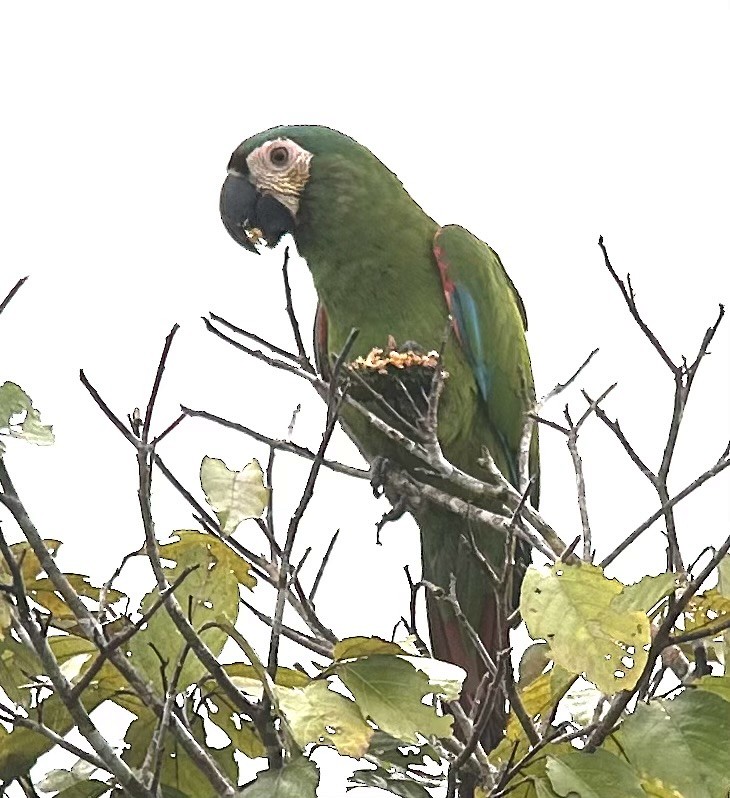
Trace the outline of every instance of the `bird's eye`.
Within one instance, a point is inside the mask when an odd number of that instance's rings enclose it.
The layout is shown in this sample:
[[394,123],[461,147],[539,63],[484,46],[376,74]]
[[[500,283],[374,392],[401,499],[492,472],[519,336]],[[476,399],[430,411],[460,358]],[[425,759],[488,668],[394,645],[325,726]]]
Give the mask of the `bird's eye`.
[[283,146],[277,146],[272,149],[269,154],[269,159],[272,164],[277,167],[283,167],[288,163],[289,157],[289,152],[287,148]]

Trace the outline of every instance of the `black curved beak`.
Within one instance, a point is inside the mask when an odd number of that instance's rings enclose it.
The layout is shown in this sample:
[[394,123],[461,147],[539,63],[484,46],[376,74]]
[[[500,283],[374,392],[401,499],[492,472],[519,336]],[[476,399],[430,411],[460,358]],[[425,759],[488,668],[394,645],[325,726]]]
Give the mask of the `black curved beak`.
[[220,212],[224,226],[233,239],[247,250],[258,253],[257,246],[259,239],[263,238],[269,247],[275,246],[284,234],[294,230],[294,219],[290,211],[271,195],[260,193],[251,183],[246,176],[234,171],[230,171],[222,186],[220,198]]

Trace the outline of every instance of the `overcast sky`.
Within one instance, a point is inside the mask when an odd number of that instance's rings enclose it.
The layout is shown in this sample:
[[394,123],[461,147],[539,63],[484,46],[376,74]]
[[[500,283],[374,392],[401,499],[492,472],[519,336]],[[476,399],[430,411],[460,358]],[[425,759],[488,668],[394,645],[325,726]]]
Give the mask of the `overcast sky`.
[[[606,405],[651,467],[658,465],[671,409],[672,377],[632,322],[604,266],[596,240],[602,233],[617,271],[630,272],[643,315],[674,357],[692,357],[720,302],[730,300],[727,230],[730,207],[728,2],[545,2],[447,4],[343,3],[47,3],[5,6],[0,24],[3,113],[0,154],[0,295],[24,274],[31,278],[2,318],[3,378],[21,383],[56,431],[57,446],[43,450],[11,444],[7,462],[42,534],[63,539],[62,566],[107,579],[122,555],[142,544],[135,488],[135,454],[94,406],[77,379],[80,366],[120,415],[145,404],[165,335],[175,321],[181,324],[157,408],[156,429],[174,419],[180,402],[238,420],[274,436],[284,436],[295,405],[302,404],[294,438],[316,448],[324,415],[318,399],[302,382],[266,370],[205,333],[199,317],[211,310],[290,347],[280,283],[281,249],[257,258],[234,244],[219,222],[218,193],[230,153],[242,139],[278,123],[325,123],[355,137],[396,172],[414,198],[440,223],[460,222],[496,249],[525,300],[538,395],[565,379],[594,347],[602,350],[577,384],[596,394],[618,381]],[[322,550],[337,527],[343,530],[318,600],[324,619],[339,634],[390,634],[408,599],[402,565],[419,562],[417,532],[409,520],[385,529],[382,547],[375,547],[374,523],[387,507],[374,501],[368,485],[325,474],[296,548]],[[652,489],[597,420],[580,436],[595,543],[601,557],[658,506]],[[675,492],[717,459],[730,435],[730,324],[721,329],[694,388],[670,483]],[[206,453],[238,468],[267,450],[242,437],[190,419],[164,443],[161,453],[185,484],[195,488],[200,459]],[[580,531],[570,461],[562,437],[545,429],[542,436],[542,511],[568,541]],[[728,534],[728,473],[687,500],[678,512],[681,545],[687,561]],[[615,564],[610,574],[629,581],[664,567],[659,525]],[[307,469],[282,455],[276,484],[280,531],[299,495]],[[160,536],[191,524],[189,509],[158,481],[154,507]],[[298,259],[291,267],[300,319],[308,330],[315,300],[305,265]],[[544,411],[558,420],[566,397],[577,414],[584,404],[576,388]],[[358,464],[357,454],[342,434],[333,442],[331,455]],[[125,586],[138,595],[152,584],[141,568]],[[253,527],[238,532],[254,549],[262,546]],[[304,654],[285,648],[290,661]]]

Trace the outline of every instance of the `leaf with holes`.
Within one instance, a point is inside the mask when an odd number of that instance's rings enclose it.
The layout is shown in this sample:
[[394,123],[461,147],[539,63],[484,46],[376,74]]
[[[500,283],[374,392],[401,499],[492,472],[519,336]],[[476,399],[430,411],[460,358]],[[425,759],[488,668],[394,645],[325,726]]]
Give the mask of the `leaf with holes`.
[[646,661],[650,637],[649,620],[644,612],[618,612],[611,604],[625,587],[616,580],[607,579],[600,568],[587,563],[572,565],[559,562],[549,569],[529,568],[523,580],[520,610],[532,639],[546,639],[555,662],[575,674],[582,673],[603,692],[610,694],[635,687]]
[[730,616],[730,597],[725,596],[717,589],[713,588],[704,593],[693,596],[690,600],[684,612],[684,629],[688,632],[700,629]]
[[401,741],[417,743],[420,735],[425,736],[447,737],[451,735],[452,718],[437,715],[434,708],[423,703],[423,698],[438,691],[429,681],[428,677],[411,664],[396,656],[377,655],[348,662],[339,663],[335,669],[341,680],[353,695],[363,716],[371,718],[381,729]]
[[[6,382],[0,386],[0,434],[23,439],[31,443],[39,445],[50,445],[55,441],[51,426],[42,424],[40,420],[40,414],[33,406],[30,398],[16,383]],[[0,441],[0,456],[4,451],[4,446]]]
[[357,758],[363,757],[368,748],[374,730],[364,719],[357,706],[351,699],[330,690],[327,681],[320,680],[312,682],[303,688],[276,688],[280,707],[289,722],[292,733],[296,741],[302,748],[310,743],[333,745],[340,754]]

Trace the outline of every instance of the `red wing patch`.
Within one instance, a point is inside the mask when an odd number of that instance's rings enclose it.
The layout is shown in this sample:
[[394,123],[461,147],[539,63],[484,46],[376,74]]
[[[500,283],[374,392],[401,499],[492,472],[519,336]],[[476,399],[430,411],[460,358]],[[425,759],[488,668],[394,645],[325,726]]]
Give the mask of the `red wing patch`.
[[433,252],[439,272],[442,286],[448,309],[451,316],[451,324],[458,341],[463,346],[462,336],[458,324],[453,306],[453,300],[455,289],[455,285],[451,279],[449,273],[449,264],[444,249],[440,246],[439,241],[441,230],[438,230],[434,237]]

